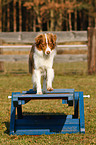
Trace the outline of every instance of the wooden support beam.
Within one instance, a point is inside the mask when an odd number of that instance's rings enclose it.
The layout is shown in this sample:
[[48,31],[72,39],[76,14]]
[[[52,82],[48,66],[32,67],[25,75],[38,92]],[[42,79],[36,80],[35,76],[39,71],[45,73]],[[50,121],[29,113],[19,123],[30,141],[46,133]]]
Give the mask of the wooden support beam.
[[96,73],[96,28],[88,28],[88,74],[91,74]]

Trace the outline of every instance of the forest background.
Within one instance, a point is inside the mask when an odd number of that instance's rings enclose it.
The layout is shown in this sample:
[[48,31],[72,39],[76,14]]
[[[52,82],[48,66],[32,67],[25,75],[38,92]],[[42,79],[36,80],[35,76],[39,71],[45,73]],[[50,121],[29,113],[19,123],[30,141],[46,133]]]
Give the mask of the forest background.
[[32,32],[41,31],[62,31],[83,30],[87,30],[88,27],[96,27],[96,0],[0,0],[0,32],[7,32],[26,31],[34,31]]

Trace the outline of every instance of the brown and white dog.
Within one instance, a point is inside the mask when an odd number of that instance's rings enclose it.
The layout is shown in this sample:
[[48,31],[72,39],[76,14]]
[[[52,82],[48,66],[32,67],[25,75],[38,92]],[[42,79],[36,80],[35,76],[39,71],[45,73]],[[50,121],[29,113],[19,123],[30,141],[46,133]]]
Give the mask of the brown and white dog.
[[45,74],[46,72],[47,84],[47,89],[48,91],[52,91],[53,90],[52,86],[52,82],[54,77],[54,71],[52,67],[53,65],[53,60],[56,53],[56,48],[55,50],[57,36],[51,33],[45,33],[47,34],[42,34],[38,35],[35,39],[35,43],[33,45],[29,55],[29,72],[32,73],[33,89],[36,90],[37,90],[37,94],[42,94],[41,85],[41,79],[42,73]]

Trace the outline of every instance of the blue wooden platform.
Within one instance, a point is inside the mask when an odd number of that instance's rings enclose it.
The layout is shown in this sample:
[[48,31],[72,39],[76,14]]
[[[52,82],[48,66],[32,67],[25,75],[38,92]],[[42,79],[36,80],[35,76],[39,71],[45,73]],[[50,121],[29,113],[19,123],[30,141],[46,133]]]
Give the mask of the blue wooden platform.
[[[52,91],[51,92],[47,91],[44,93],[46,94],[38,95],[31,89],[28,91],[23,91],[22,93],[18,92],[14,92],[12,93],[11,106],[10,128],[10,136],[11,134],[13,135],[17,134],[18,135],[39,135],[46,134],[46,135],[59,133],[63,134],[68,133],[76,133],[80,132],[81,133],[85,133],[85,129],[84,110],[84,105],[83,96],[83,92],[75,92],[74,89],[55,89]],[[62,103],[64,104],[68,104],[70,106],[74,106],[74,115],[53,115],[49,113],[49,115],[42,115],[44,114],[38,115],[23,115],[22,110],[22,105],[23,105],[27,103],[31,100],[35,100],[38,99],[62,99]],[[17,110],[17,118],[16,115],[16,108]]]

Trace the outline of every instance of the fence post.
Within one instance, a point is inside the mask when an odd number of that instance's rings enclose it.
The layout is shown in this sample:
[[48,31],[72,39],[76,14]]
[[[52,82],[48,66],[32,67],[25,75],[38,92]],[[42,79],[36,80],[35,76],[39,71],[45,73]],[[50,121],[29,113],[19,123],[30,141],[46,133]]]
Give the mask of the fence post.
[[[0,72],[4,72],[4,62],[2,61],[0,61]],[[0,55],[4,54],[3,53],[3,49],[1,47],[0,49]],[[2,40],[0,40],[0,45],[2,45]]]
[[91,74],[96,73],[96,28],[90,28],[89,26],[88,31],[88,74]]

